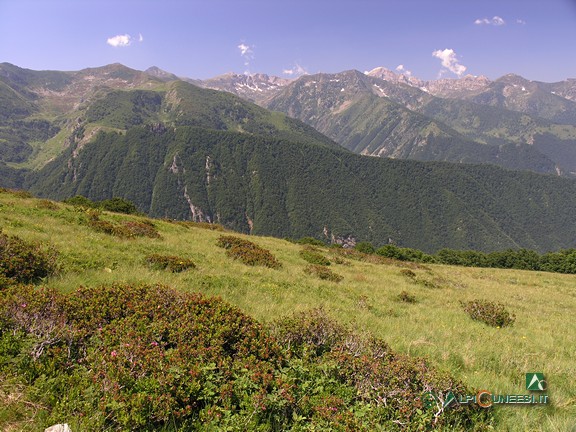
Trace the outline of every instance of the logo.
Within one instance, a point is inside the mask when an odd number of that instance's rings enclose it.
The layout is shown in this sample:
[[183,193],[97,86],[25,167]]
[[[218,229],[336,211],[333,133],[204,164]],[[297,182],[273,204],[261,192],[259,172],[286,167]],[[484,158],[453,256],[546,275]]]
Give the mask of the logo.
[[[454,406],[464,406],[474,404],[483,408],[489,408],[495,405],[544,405],[549,404],[549,397],[546,393],[534,394],[500,394],[487,390],[481,390],[474,394],[455,394],[451,391],[445,392],[427,392],[422,395],[421,400],[424,408],[438,410],[438,414]],[[547,389],[547,384],[543,373],[525,373],[526,385],[526,390],[535,392],[545,392]]]
[[547,388],[547,384],[544,378],[543,373],[526,373],[526,390],[533,391],[545,391]]

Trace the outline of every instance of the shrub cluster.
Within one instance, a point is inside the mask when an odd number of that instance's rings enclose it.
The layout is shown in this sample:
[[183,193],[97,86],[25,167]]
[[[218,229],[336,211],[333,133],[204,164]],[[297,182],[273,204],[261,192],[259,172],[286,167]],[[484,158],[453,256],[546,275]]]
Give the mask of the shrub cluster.
[[[459,406],[445,411],[439,415],[424,407],[421,399],[422,391],[466,393],[468,389],[461,383],[434,369],[423,360],[394,353],[384,341],[365,334],[359,334],[333,320],[321,309],[315,309],[278,320],[271,325],[272,333],[283,346],[288,346],[291,359],[304,360],[318,365],[327,382],[333,382],[331,387],[326,386],[325,391],[334,397],[324,399],[334,410],[329,418],[345,430],[363,430],[366,425],[359,422],[346,407],[350,397],[377,410],[366,411],[366,419],[374,430],[430,430],[437,428],[444,430],[481,430],[490,428],[491,412],[472,406]],[[328,415],[326,406],[316,410],[323,416]],[[351,387],[353,391],[349,393],[342,391],[344,386]],[[341,385],[335,387],[334,382]]]
[[515,320],[515,315],[508,312],[502,304],[485,300],[473,300],[466,302],[460,302],[462,307],[467,314],[474,320],[480,321],[490,326],[497,327],[503,327],[512,325]]
[[43,245],[38,242],[28,242],[16,236],[8,236],[0,232],[0,287],[7,285],[11,281],[17,283],[33,283],[37,282],[41,279],[56,273],[59,269],[58,262],[58,254],[52,245]]
[[138,210],[135,204],[128,200],[123,198],[117,197],[100,201],[93,201],[81,195],[78,195],[71,198],[64,200],[64,203],[70,204],[79,207],[105,210],[118,213],[129,214],[139,214]]
[[152,238],[162,238],[152,221],[146,219],[139,221],[123,221],[119,223],[114,223],[100,219],[100,211],[96,209],[88,209],[86,212],[88,216],[88,220],[87,224],[96,231],[118,237],[125,238],[145,237]]
[[300,251],[300,256],[306,261],[311,264],[319,265],[324,266],[328,266],[331,264],[330,260],[316,250],[312,247],[307,247]]
[[417,301],[415,296],[411,294],[404,290],[399,295],[398,293],[397,299],[402,302],[409,303],[416,303]]
[[114,284],[95,288],[81,288],[67,295],[51,290],[27,286],[5,290],[0,296],[0,375],[9,373],[26,379],[28,403],[44,406],[41,421],[44,427],[69,418],[73,430],[371,430],[412,431],[455,426],[461,429],[489,430],[492,412],[471,407],[457,407],[437,416],[422,405],[420,397],[425,391],[468,393],[461,383],[433,369],[424,361],[393,353],[383,341],[354,333],[330,318],[321,310],[310,311],[279,320],[267,328],[218,298],[208,298],[199,294],[179,293],[163,286]]
[[334,272],[330,269],[325,266],[321,265],[316,265],[312,264],[307,266],[304,270],[305,273],[315,276],[323,280],[326,280],[334,282],[339,282],[343,280],[343,276],[340,275]]
[[167,270],[173,273],[178,273],[190,269],[196,268],[196,266],[192,260],[176,256],[168,255],[153,254],[149,255],[145,258],[146,265],[147,264],[152,268],[158,270]]
[[428,263],[435,262],[434,257],[416,249],[399,247],[395,245],[391,244],[387,244],[375,250],[376,254],[383,257],[403,261],[407,261]]
[[344,249],[341,253],[358,260],[369,261],[369,256],[377,255],[381,257],[402,261],[408,261],[418,263],[435,263],[464,266],[529,270],[576,274],[576,249],[569,249],[546,253],[541,255],[534,251],[525,249],[499,251],[488,253],[479,251],[443,249],[433,255],[427,254],[417,249],[401,247],[392,244],[388,244],[376,249],[368,242],[359,242],[353,251]]
[[304,237],[300,239],[295,241],[295,243],[304,245],[319,246],[321,247],[326,246],[324,242],[318,239],[311,237]]
[[226,249],[227,256],[239,260],[244,264],[254,266],[259,265],[275,269],[281,268],[281,264],[270,251],[261,247],[250,241],[234,236],[227,235],[225,236],[220,236],[217,242],[218,246]]
[[511,249],[502,251],[487,253],[476,251],[461,251],[446,249],[442,249],[436,255],[437,261],[445,264],[466,266],[498,268],[542,271],[546,271],[572,274],[576,273],[576,249],[569,249],[556,252],[551,252],[540,255],[535,251],[524,249],[515,250]]

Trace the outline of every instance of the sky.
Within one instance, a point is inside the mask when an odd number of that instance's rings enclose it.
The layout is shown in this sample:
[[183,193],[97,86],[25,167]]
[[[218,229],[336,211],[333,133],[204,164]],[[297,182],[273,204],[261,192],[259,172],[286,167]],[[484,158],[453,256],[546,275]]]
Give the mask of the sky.
[[576,77],[576,0],[294,0],[288,1],[264,0],[0,0],[0,61],[35,70],[78,70],[117,62],[138,70],[156,66],[182,77],[205,79],[229,72],[266,74],[293,78],[307,73],[336,72],[353,69],[364,71],[380,66],[426,80],[477,75],[495,79],[508,73],[515,73],[532,80],[554,82]]

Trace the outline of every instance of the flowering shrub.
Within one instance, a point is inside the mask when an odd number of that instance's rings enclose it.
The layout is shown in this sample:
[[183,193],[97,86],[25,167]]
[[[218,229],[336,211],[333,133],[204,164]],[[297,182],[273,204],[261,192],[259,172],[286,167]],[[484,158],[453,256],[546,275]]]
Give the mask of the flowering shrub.
[[315,265],[314,264],[307,266],[303,271],[308,274],[313,275],[323,280],[328,280],[334,282],[340,282],[344,277],[332,271],[328,268],[324,266],[320,265]]
[[281,268],[281,264],[270,251],[259,246],[252,242],[233,236],[226,235],[228,236],[220,236],[217,243],[218,246],[226,249],[226,254],[231,258],[239,260],[245,264],[253,266],[259,265],[275,269]]
[[460,302],[465,312],[474,320],[481,321],[488,325],[495,327],[503,327],[512,325],[515,320],[514,314],[510,314],[501,303],[486,301],[488,300],[473,300],[468,302]]
[[218,298],[209,298],[199,294],[181,293],[159,285],[113,285],[80,289],[66,295],[53,290],[28,286],[10,287],[0,293],[0,374],[19,375],[27,384],[30,403],[44,407],[40,422],[47,426],[65,418],[74,421],[73,430],[373,430],[412,431],[439,428],[443,430],[489,430],[492,412],[468,407],[450,409],[439,416],[424,407],[419,398],[424,391],[466,393],[462,384],[434,370],[422,360],[393,353],[383,341],[354,332],[330,318],[321,310],[309,311],[279,320],[267,328]]
[[[58,254],[52,246],[45,246],[40,243],[28,242],[15,236],[8,236],[0,232],[0,278],[5,279],[4,284],[7,284],[6,278],[18,283],[33,283],[58,271],[59,267],[57,262]],[[3,283],[0,280],[0,288]]]
[[189,259],[183,258],[177,256],[153,254],[149,255],[145,258],[146,263],[152,268],[158,270],[167,270],[171,272],[176,273],[184,271],[191,268],[193,269],[196,267],[193,261]]

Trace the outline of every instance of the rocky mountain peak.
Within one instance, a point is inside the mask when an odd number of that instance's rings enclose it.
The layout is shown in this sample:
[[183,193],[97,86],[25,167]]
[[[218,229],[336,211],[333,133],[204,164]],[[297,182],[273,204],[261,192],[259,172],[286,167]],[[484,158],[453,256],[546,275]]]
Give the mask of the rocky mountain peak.
[[156,66],[152,66],[145,70],[144,72],[149,75],[166,81],[175,80],[179,79],[177,76],[171,73],[161,69],[160,68]]

